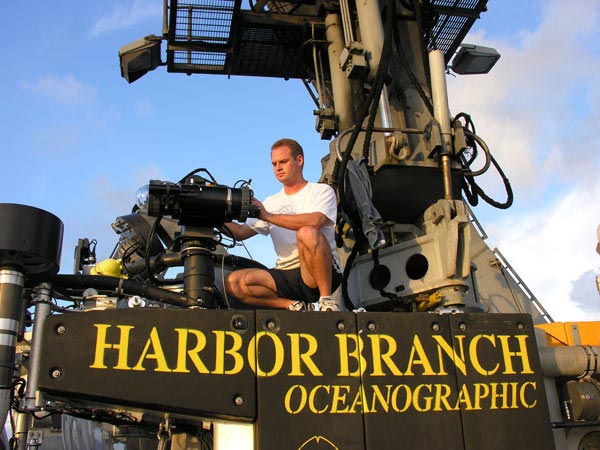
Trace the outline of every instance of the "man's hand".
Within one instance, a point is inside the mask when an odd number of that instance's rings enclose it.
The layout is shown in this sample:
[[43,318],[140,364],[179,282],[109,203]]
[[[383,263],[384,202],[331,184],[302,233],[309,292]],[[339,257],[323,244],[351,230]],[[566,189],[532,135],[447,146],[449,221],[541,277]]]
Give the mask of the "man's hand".
[[258,208],[259,213],[257,217],[257,218],[261,220],[268,221],[263,216],[266,211],[263,204],[257,199],[253,196],[251,199],[251,206]]

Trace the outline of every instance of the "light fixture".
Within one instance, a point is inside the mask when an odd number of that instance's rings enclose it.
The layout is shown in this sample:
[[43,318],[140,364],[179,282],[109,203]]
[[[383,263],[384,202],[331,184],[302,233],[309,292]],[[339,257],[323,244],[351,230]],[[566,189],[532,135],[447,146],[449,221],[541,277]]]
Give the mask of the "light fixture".
[[486,47],[469,44],[461,44],[460,49],[457,53],[452,61],[451,69],[456,73],[461,75],[474,74],[484,74],[489,72],[498,60],[500,58],[500,54],[493,48]]
[[144,75],[149,71],[153,70],[163,64],[161,60],[161,38],[154,35],[150,35],[124,46],[119,50],[119,54],[121,71],[121,75],[130,83],[135,81]]

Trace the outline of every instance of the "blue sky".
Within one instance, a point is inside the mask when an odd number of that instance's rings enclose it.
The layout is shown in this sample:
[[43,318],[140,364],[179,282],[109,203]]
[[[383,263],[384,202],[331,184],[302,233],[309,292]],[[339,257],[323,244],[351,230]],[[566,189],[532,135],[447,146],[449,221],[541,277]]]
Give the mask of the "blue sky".
[[[100,257],[108,256],[117,239],[109,224],[130,210],[136,189],[150,179],[176,180],[194,168],[205,167],[223,184],[251,178],[256,197],[262,198],[278,189],[269,165],[269,144],[281,137],[294,137],[304,145],[307,158],[307,179],[319,179],[321,157],[328,153],[328,145],[314,130],[313,104],[300,81],[199,75],[168,74],[162,67],[130,85],[119,74],[118,48],[146,35],[162,32],[162,0],[105,0],[38,2],[2,2],[7,37],[0,74],[2,134],[0,150],[5,188],[0,191],[0,201],[38,206],[59,216],[65,224],[62,272],[70,273],[74,246],[80,237],[97,238]],[[451,111],[471,113],[480,136],[487,142],[515,188],[515,205],[506,212],[482,205],[474,209],[489,235],[489,246],[498,246],[555,320],[600,320],[600,299],[592,281],[600,265],[600,256],[594,252],[600,220],[600,150],[598,140],[600,90],[596,81],[600,66],[600,3],[594,0],[558,1],[492,0],[465,42],[496,47],[503,57],[487,76],[449,77]],[[248,246],[254,257],[269,265],[275,261],[268,242],[258,238]],[[495,197],[504,199],[499,178],[491,176],[482,182]]]

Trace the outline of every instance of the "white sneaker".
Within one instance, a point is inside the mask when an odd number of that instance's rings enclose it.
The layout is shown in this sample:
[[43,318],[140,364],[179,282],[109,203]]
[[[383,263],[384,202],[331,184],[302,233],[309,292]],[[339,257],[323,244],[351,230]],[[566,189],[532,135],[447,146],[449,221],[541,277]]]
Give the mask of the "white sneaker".
[[337,302],[330,296],[323,296],[319,298],[318,305],[318,311],[342,311]]
[[288,310],[293,311],[313,311],[314,309],[313,305],[311,303],[307,303],[300,301],[296,301],[288,306]]

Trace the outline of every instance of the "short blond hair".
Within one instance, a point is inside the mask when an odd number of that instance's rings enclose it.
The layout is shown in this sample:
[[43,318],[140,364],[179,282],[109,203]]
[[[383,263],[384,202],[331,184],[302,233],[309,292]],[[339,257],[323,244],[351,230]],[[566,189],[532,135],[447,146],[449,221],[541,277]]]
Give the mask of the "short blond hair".
[[289,148],[293,157],[295,158],[300,155],[304,157],[303,149],[300,144],[296,141],[292,139],[287,138],[283,138],[276,141],[271,147],[271,151],[275,149],[280,147],[284,147],[284,146]]

